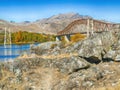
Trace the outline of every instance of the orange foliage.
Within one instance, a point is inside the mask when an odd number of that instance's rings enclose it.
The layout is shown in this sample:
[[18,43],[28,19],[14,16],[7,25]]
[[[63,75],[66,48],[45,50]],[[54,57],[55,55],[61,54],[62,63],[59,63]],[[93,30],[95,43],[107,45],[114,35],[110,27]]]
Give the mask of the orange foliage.
[[72,42],[76,42],[82,40],[86,37],[86,35],[78,33],[76,34],[72,36],[71,35],[71,40]]
[[15,42],[18,42],[22,40],[22,32],[20,31],[18,32],[17,33],[15,38]]

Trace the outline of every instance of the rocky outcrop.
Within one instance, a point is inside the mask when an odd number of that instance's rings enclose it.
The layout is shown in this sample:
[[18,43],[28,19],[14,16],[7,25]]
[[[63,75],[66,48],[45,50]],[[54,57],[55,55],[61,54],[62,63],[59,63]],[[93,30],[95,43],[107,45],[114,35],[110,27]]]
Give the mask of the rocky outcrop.
[[12,62],[2,63],[0,66],[0,89],[3,90],[19,90],[20,87],[20,90],[98,90],[95,88],[102,87],[111,86],[113,87],[119,84],[120,74],[119,68],[120,70],[120,66],[119,62],[115,62],[112,60],[119,61],[120,59],[120,52],[119,54],[120,49],[120,45],[118,35],[116,35],[110,32],[103,32],[90,37],[90,38],[80,41],[66,47],[63,47],[61,42],[48,42],[41,44],[37,46],[31,46],[31,52],[35,53],[34,54],[34,57],[24,57],[18,58],[14,61]]
[[50,41],[52,42],[47,42],[37,45],[38,46],[31,45],[31,49],[30,47],[31,51],[31,53],[34,53],[38,55],[42,55],[46,54],[54,48],[57,47],[61,47],[62,45],[62,43],[57,41],[55,42]]
[[[82,41],[77,42],[73,45],[63,48],[62,45],[62,43],[60,42],[50,42],[49,44],[49,42],[41,44],[42,45],[37,46],[31,50],[34,52],[36,53],[34,54],[43,55],[57,55],[67,53],[71,54],[75,52],[76,53],[82,58],[86,59],[88,62],[93,63],[98,63],[102,61],[104,57],[104,55],[106,56],[105,54],[108,52],[117,41],[117,38],[113,33],[109,32],[101,32],[103,33],[94,34],[96,35],[92,36],[89,38]],[[51,48],[52,46],[52,50]]]
[[71,52],[76,51],[74,52],[78,52],[79,56],[86,59],[87,60],[91,62],[97,63],[101,61],[104,55],[110,50],[111,46],[115,43],[117,39],[116,39],[115,35],[114,35],[110,32],[102,32],[104,33],[97,34],[89,38],[82,41],[80,41],[76,43],[71,47],[69,49],[71,48]]
[[96,57],[101,60],[102,58],[102,56],[100,55],[102,55],[109,50],[109,49],[115,42],[115,37],[112,33],[108,32],[104,32],[100,34],[98,34],[88,39],[83,41],[83,43],[82,41],[80,46],[79,47],[79,51],[78,49],[79,53],[79,56],[86,57],[88,58],[93,56]]
[[[6,90],[7,88],[11,88],[11,90],[13,90],[16,88],[10,86],[16,84],[15,85],[21,85],[23,83],[27,83],[21,86],[21,90],[30,90],[28,89],[38,90],[42,89],[43,90],[48,90],[50,89],[55,90],[59,90],[58,86],[56,89],[56,85],[60,83],[63,78],[68,75],[83,69],[86,69],[90,67],[90,64],[83,59],[77,56],[69,56],[71,57],[61,58],[52,59],[34,58],[27,58],[23,60],[24,59],[16,59],[14,62],[10,63],[4,63],[1,71],[6,70],[8,71],[6,72],[13,73],[7,77],[8,76],[3,76],[9,80],[5,80],[5,83],[0,83],[1,86],[0,87],[2,90]],[[35,83],[39,83],[37,85],[37,87]],[[10,82],[12,84],[10,85],[9,84]],[[19,90],[18,87],[17,90]],[[11,76],[13,75],[14,77]]]
[[68,74],[74,72],[75,72],[81,69],[85,69],[89,67],[91,65],[87,62],[85,62],[87,61],[77,56],[69,56],[71,57],[58,58],[52,59],[52,56],[51,59],[47,59],[46,57],[46,59],[42,58],[29,58],[24,60],[20,59],[18,59],[11,65],[7,65],[6,67],[13,71],[19,68],[25,71],[29,70],[31,67],[37,66],[45,68],[51,68],[58,69],[61,73],[65,73]]
[[89,69],[88,69],[85,71],[81,70],[83,71],[80,71],[73,73],[70,75],[69,75],[67,80],[66,81],[62,81],[54,87],[54,90],[57,90],[59,87],[59,90],[81,90],[79,89],[85,90],[89,90],[89,87],[95,86],[94,85],[97,79],[98,80],[103,78],[103,72],[97,67],[94,66],[92,67]]
[[3,64],[0,64],[0,79],[4,78],[3,77],[2,70]]
[[91,65],[83,59],[77,56],[78,57],[74,56],[72,56],[68,58],[62,58],[57,60],[57,58],[54,62],[53,60],[53,63],[50,64],[50,67],[58,68],[60,72],[66,73],[70,74],[68,73],[72,73],[82,69],[86,69]]
[[94,90],[90,88],[104,87],[108,85],[109,85],[113,86],[118,84],[119,81],[118,80],[120,77],[119,75],[120,73],[119,71],[120,67],[119,63],[116,63],[116,64],[112,62],[101,63],[97,65],[94,64],[89,67],[88,68],[87,64],[85,60],[78,57],[70,57],[70,60],[71,61],[67,60],[68,58],[62,58],[65,60],[60,59],[55,61],[49,59],[48,61],[44,59],[40,58],[32,59],[24,59],[18,60],[13,63],[3,63],[1,68],[3,76],[2,77],[0,80],[0,89],[3,90],[9,89],[10,90],[33,90],[56,90],[81,90],[79,89],[86,90]]

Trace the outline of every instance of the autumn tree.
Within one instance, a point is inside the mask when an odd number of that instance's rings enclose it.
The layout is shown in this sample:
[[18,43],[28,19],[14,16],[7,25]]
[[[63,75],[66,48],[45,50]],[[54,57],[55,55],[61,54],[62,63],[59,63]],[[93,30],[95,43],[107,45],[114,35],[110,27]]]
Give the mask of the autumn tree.
[[15,42],[18,42],[22,41],[22,32],[20,31],[16,33],[15,38]]

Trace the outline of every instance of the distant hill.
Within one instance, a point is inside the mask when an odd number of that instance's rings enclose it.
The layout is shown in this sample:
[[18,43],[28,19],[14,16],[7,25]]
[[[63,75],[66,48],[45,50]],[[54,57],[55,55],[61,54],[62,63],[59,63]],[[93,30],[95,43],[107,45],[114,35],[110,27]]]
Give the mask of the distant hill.
[[3,32],[5,27],[9,27],[10,28],[12,32],[21,31],[19,30],[24,31],[33,32],[40,33],[51,34],[55,34],[60,31],[62,30],[69,24],[73,21],[79,19],[84,18],[88,18],[88,16],[84,16],[80,15],[77,13],[64,13],[66,14],[61,14],[55,15],[49,18],[45,18],[40,20],[37,20],[34,22],[25,21],[21,23],[16,23],[13,21],[9,22],[2,20],[0,20],[0,33],[2,30]]

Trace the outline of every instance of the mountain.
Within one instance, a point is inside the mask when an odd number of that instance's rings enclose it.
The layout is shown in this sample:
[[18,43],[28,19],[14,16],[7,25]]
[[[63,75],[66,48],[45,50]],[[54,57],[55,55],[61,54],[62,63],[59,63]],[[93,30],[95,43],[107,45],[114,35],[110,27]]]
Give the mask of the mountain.
[[46,18],[39,20],[38,20],[34,22],[26,21],[20,23],[16,23],[13,21],[9,22],[2,20],[0,20],[0,32],[2,29],[3,31],[5,27],[9,27],[10,28],[12,32],[21,31],[19,30],[24,31],[33,32],[40,33],[51,34],[55,34],[60,31],[62,30],[69,24],[73,21],[79,19],[83,18],[87,18],[88,16],[79,15],[78,13],[66,13],[64,14],[60,14],[51,16],[50,18]]

